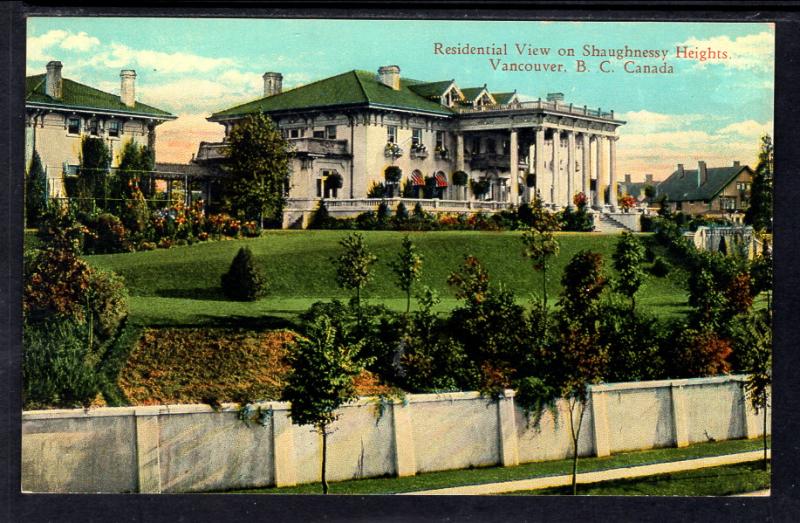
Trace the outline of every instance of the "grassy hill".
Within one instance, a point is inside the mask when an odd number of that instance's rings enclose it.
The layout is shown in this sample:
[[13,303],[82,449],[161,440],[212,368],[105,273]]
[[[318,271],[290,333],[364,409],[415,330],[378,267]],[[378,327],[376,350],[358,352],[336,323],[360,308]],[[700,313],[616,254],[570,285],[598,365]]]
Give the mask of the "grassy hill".
[[[133,319],[141,323],[159,325],[230,324],[249,319],[268,323],[291,319],[314,301],[333,298],[348,299],[350,294],[338,288],[335,282],[335,266],[332,260],[341,250],[337,242],[348,232],[342,231],[270,231],[260,238],[203,243],[166,250],[86,257],[92,265],[115,271],[123,276],[130,292]],[[513,290],[520,302],[527,302],[540,288],[540,276],[523,256],[520,232],[487,232],[450,231],[408,233],[424,257],[421,284],[437,289],[443,299],[439,310],[448,310],[458,303],[446,281],[449,274],[458,268],[466,254],[474,254],[487,267],[493,284],[502,284]],[[269,295],[256,303],[236,303],[226,301],[219,287],[220,276],[225,272],[238,249],[245,245],[249,246],[269,279]],[[397,287],[387,262],[395,257],[404,233],[383,231],[363,232],[370,250],[378,256],[373,280],[364,291],[365,299],[399,309],[404,308],[404,294]],[[611,256],[618,236],[580,233],[559,233],[561,251],[548,274],[548,294],[554,302],[560,291],[560,280],[564,267],[575,253],[585,248],[602,253],[605,261],[607,275],[612,277]],[[659,314],[672,315],[685,311],[686,293],[683,287],[685,272],[676,269],[666,278],[649,277],[637,296],[638,304]]]

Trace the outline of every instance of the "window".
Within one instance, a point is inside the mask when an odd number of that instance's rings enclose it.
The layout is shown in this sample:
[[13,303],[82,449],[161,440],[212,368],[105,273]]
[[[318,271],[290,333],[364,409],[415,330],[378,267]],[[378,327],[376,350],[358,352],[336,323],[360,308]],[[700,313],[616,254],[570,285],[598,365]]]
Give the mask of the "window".
[[435,137],[436,143],[436,148],[440,149],[440,150],[445,148],[445,140],[444,131],[438,130],[440,131],[436,131]]
[[480,152],[480,145],[481,141],[479,137],[475,137],[472,141],[471,153],[475,154],[479,154]]
[[325,127],[325,137],[328,139],[336,139],[337,137],[337,129],[335,125],[329,125]]
[[89,122],[89,131],[90,135],[94,136],[98,136],[99,132],[99,129],[98,120],[93,118]]
[[422,144],[422,129],[418,128],[414,128],[413,130],[412,128],[412,146],[418,146]]
[[299,138],[303,137],[304,131],[304,129],[300,128],[289,129],[289,138]]
[[69,117],[67,121],[67,129],[69,134],[80,134],[80,122],[81,124],[80,118],[76,117]]
[[390,143],[396,143],[397,139],[397,126],[392,125],[388,125],[390,126],[387,126],[387,142]]
[[111,137],[118,137],[120,134],[120,122],[116,120],[109,121],[108,134]]
[[496,143],[495,139],[491,138],[490,138],[486,140],[486,149],[487,153],[496,153]]
[[323,130],[314,130],[313,133],[313,138],[317,138],[321,139],[325,138],[325,131]]
[[322,196],[322,179],[317,178],[316,183],[316,197],[321,198]]

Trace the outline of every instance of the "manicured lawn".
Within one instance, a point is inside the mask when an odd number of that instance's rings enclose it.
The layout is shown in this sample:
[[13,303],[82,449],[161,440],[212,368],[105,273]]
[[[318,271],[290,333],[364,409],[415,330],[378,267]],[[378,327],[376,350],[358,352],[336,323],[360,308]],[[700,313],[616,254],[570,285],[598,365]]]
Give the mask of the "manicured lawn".
[[[341,251],[338,242],[348,232],[342,231],[268,231],[262,238],[211,242],[163,250],[86,257],[94,265],[112,270],[123,276],[132,297],[131,307],[134,320],[144,324],[189,325],[228,322],[233,318],[262,320],[266,316],[272,316],[271,322],[290,320],[315,301],[336,298],[346,300],[351,295],[336,286],[333,258]],[[540,275],[533,271],[528,260],[523,257],[519,232],[493,232],[449,231],[408,233],[424,257],[423,273],[420,284],[436,288],[443,300],[438,309],[445,312],[457,304],[453,291],[446,283],[449,274],[458,268],[466,254],[476,255],[488,269],[492,281],[512,289],[523,304],[540,291]],[[220,275],[225,272],[238,249],[245,245],[251,248],[268,277],[270,284],[269,296],[255,303],[234,303],[225,300],[219,287]],[[373,280],[362,294],[373,303],[383,303],[398,310],[404,307],[404,295],[397,287],[388,263],[397,253],[404,232],[368,231],[363,233],[369,247],[378,257]],[[611,257],[618,235],[559,233],[561,250],[548,274],[548,294],[554,304],[560,289],[560,277],[570,258],[581,249],[591,249],[603,254],[608,275],[613,276]],[[636,300],[643,307],[661,315],[676,315],[686,310],[686,295],[682,282],[686,278],[683,271],[675,268],[667,278],[648,277]]]
[[[610,481],[578,486],[578,495],[595,496],[724,496],[761,490],[770,489],[770,472],[764,470],[762,462],[749,462],[739,464],[650,476],[636,479]],[[505,495],[571,495],[571,487],[559,487],[527,491],[512,492]]]
[[[444,471],[421,474],[416,476],[400,478],[382,478],[344,481],[330,483],[330,494],[389,494],[467,485],[519,480],[537,477],[570,474],[572,464],[570,459],[522,464],[515,467],[494,467]],[[616,468],[721,455],[761,449],[761,439],[754,440],[731,440],[718,442],[697,444],[681,449],[669,448],[623,453],[601,458],[585,458],[579,459],[578,473]],[[292,487],[256,489],[236,491],[246,493],[294,494],[309,494],[322,493],[319,482]]]

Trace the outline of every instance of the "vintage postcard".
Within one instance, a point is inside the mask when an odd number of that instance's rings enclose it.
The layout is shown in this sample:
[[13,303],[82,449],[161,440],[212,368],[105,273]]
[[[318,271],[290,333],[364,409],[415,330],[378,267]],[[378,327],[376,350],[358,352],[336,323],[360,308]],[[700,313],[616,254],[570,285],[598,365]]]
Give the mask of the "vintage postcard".
[[775,24],[758,23],[150,18],[29,17],[27,21],[25,97],[25,226],[21,491],[35,493],[190,493],[311,494],[685,496],[769,495],[770,482]]

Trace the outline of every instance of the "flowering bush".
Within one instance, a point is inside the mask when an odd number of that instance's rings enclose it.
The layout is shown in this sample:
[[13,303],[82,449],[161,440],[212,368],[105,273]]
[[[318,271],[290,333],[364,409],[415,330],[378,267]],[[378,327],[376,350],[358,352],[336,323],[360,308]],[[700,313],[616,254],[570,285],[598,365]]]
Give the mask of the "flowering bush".
[[258,237],[261,233],[261,229],[259,223],[255,220],[244,222],[241,226],[241,230],[242,234],[246,237]]
[[626,194],[619,199],[619,206],[625,211],[626,211],[632,208],[636,205],[636,199],[632,196]]
[[588,201],[588,199],[585,193],[581,192],[578,193],[574,195],[573,201],[574,205],[579,208],[583,208],[587,205]]

